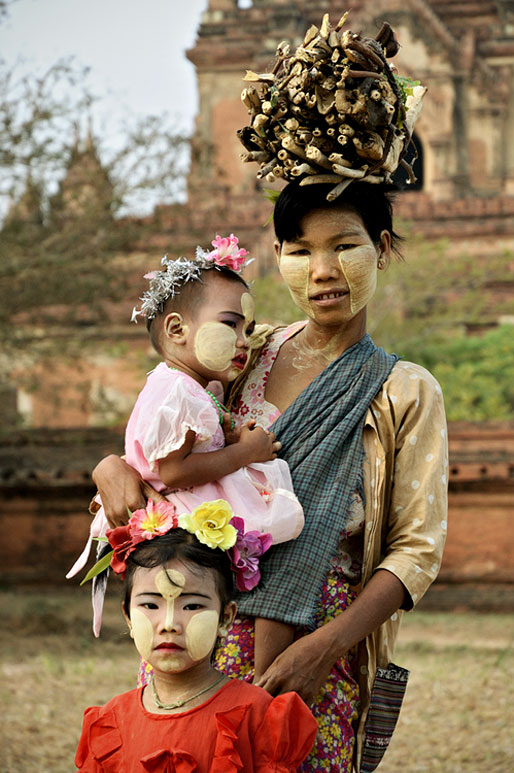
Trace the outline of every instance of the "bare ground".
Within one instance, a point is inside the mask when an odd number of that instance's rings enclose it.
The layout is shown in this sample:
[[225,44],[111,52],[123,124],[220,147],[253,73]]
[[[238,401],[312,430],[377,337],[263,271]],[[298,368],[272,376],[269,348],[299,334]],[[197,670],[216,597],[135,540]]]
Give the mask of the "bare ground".
[[[88,591],[67,588],[53,591],[0,591],[1,630],[0,651],[3,678],[0,687],[0,770],[4,773],[71,773],[84,707],[106,702],[112,695],[134,687],[138,656],[125,630],[115,592],[108,597],[101,640],[93,639]],[[419,611],[406,615],[394,661],[411,669],[412,674],[398,726],[379,773],[511,773],[514,769],[514,618],[508,614],[440,613]]]

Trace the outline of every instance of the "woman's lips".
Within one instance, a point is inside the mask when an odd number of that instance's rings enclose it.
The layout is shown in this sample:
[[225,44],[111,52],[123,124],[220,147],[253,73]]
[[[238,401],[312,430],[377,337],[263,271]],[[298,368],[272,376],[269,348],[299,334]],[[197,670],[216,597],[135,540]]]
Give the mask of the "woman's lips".
[[333,305],[339,302],[342,298],[346,296],[348,292],[347,290],[328,290],[324,292],[320,292],[310,296],[310,301],[320,305]]
[[154,649],[161,650],[178,651],[182,651],[183,649],[184,648],[176,644],[168,642],[164,642],[160,644]]

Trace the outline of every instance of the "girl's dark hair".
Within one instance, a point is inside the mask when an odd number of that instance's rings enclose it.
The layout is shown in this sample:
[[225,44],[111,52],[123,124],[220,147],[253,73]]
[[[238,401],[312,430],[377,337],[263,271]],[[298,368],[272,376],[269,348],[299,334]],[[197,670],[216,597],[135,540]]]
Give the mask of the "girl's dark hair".
[[213,276],[220,275],[229,281],[238,281],[248,290],[250,289],[248,284],[240,274],[225,266],[213,268],[202,271],[201,276],[197,279],[186,283],[175,296],[169,298],[164,304],[162,309],[154,318],[146,320],[146,325],[149,332],[152,344],[157,351],[161,353],[160,344],[161,324],[158,323],[163,320],[167,314],[173,311],[186,311],[190,314],[195,313],[203,297],[205,286],[205,278],[212,274]]
[[221,598],[221,612],[234,596],[235,591],[231,563],[227,553],[218,548],[213,549],[199,542],[195,536],[181,528],[176,528],[164,535],[140,543],[127,559],[127,567],[124,584],[123,609],[129,616],[131,594],[133,586],[134,574],[138,567],[153,568],[160,566],[165,568],[168,561],[175,559],[180,559],[194,571],[197,566],[214,570],[216,579],[216,588]]
[[275,204],[273,218],[276,237],[280,244],[286,241],[293,241],[301,235],[301,223],[304,217],[313,210],[339,208],[348,208],[359,214],[370,237],[374,244],[380,244],[380,234],[385,230],[391,234],[391,247],[400,258],[399,245],[403,239],[393,229],[392,211],[393,191],[384,185],[361,182],[352,182],[334,202],[327,201],[326,197],[333,185],[319,184],[303,187],[293,181],[282,190]]

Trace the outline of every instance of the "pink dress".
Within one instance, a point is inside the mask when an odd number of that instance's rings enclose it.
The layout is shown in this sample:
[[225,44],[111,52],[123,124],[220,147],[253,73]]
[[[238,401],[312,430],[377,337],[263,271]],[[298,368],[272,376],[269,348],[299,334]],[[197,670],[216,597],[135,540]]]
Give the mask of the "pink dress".
[[[128,422],[125,437],[125,456],[127,463],[140,473],[141,477],[173,503],[178,514],[191,511],[203,502],[224,499],[230,504],[235,514],[245,519],[245,531],[255,530],[271,534],[274,544],[296,538],[304,526],[303,509],[294,493],[289,468],[286,462],[280,459],[248,465],[215,481],[182,490],[169,490],[159,476],[158,461],[182,446],[190,429],[196,434],[192,453],[202,453],[220,450],[225,443],[217,407],[206,391],[190,376],[161,363],[148,375],[147,381],[137,400]],[[66,577],[74,576],[86,564],[93,538],[104,535],[109,527],[102,506],[93,520],[87,545]],[[98,636],[100,622],[95,619],[93,630]]]
[[210,396],[195,380],[161,362],[150,374],[129,419],[125,439],[126,461],[140,473],[142,477],[174,504],[178,514],[188,512],[204,502],[219,499],[228,501],[235,514],[245,519],[245,531],[255,530],[272,535],[274,544],[298,537],[304,525],[303,510],[294,493],[288,465],[283,460],[277,459],[263,463],[253,463],[215,481],[182,490],[169,491],[159,477],[158,461],[182,446],[190,429],[196,433],[193,454],[220,450],[225,444],[223,431],[220,424],[218,410]]

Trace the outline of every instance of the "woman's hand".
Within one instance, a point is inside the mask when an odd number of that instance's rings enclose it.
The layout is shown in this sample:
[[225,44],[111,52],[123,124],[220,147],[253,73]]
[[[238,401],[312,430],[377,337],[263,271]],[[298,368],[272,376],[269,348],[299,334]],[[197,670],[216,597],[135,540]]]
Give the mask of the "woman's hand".
[[151,498],[155,501],[160,501],[164,498],[148,484],[144,482],[138,473],[122,459],[115,455],[110,455],[101,460],[92,473],[93,480],[98,489],[109,525],[113,528],[127,523],[130,512],[146,506],[147,498]]
[[317,630],[294,642],[276,658],[263,675],[255,684],[264,689],[274,696],[291,691],[297,692],[307,705],[311,706],[327,679],[333,664],[332,656],[327,654],[327,649],[318,642]]

